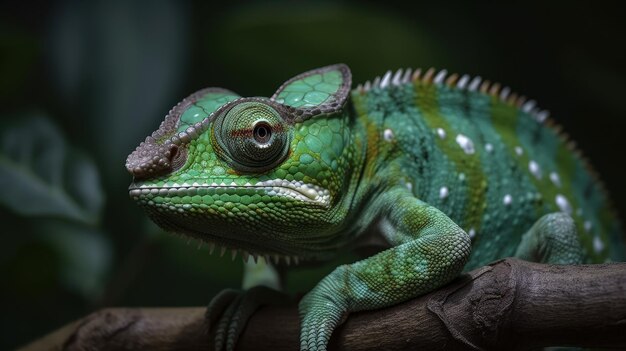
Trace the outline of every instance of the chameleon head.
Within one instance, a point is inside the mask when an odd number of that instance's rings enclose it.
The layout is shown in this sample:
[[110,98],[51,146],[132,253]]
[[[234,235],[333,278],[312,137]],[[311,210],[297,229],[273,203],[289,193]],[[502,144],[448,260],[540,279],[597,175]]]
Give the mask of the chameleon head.
[[346,65],[333,65],[304,73],[289,80],[270,98],[242,98],[230,91],[218,88],[204,89],[189,96],[171,110],[159,128],[130,154],[125,165],[134,178],[129,190],[130,196],[146,209],[150,217],[164,229],[194,237],[229,248],[245,250],[250,253],[268,255],[321,255],[323,250],[336,240],[335,235],[344,222],[343,209],[351,199],[343,197],[351,183],[351,162],[356,147],[346,124],[350,123],[345,107],[351,83],[350,71]]

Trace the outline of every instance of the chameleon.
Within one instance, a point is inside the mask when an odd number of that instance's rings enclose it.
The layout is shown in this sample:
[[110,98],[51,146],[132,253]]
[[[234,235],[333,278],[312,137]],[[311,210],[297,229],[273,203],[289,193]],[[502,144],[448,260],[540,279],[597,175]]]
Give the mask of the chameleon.
[[272,288],[280,287],[277,266],[328,261],[374,237],[383,243],[378,251],[354,263],[339,265],[299,301],[301,350],[325,350],[333,332],[352,312],[377,309],[397,304],[441,287],[463,272],[508,256],[554,264],[598,263],[626,258],[622,228],[599,178],[573,143],[537,104],[501,85],[466,75],[450,74],[446,71],[399,69],[352,88],[352,73],[346,64],[336,64],[305,72],[286,81],[271,97],[244,97],[223,88],[207,88],[194,93],[171,109],[159,127],[127,157],[126,167],[133,177],[128,193],[156,224],[168,231],[197,239],[235,255],[240,252],[246,263],[245,292],[226,290],[211,301],[207,311],[214,349],[233,350],[248,318],[258,306],[275,298]]

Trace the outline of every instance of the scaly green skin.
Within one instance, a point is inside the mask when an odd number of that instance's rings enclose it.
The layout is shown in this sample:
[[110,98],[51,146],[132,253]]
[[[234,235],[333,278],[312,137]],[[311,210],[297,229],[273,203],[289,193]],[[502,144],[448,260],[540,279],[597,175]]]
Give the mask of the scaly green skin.
[[[379,308],[404,301],[442,286],[463,271],[509,255],[551,263],[601,262],[624,258],[624,247],[619,225],[608,209],[607,200],[580,157],[570,150],[555,129],[544,126],[545,114],[495,86],[452,76],[444,82],[445,74],[398,72],[350,91],[351,75],[346,65],[335,65],[304,73],[286,82],[271,98],[241,98],[229,91],[213,88],[195,93],[172,110],[160,128],[130,155],[126,166],[135,177],[129,193],[161,227],[221,246],[276,260],[325,260],[356,244],[367,228],[377,227],[391,248],[355,263],[338,267],[301,300],[301,350],[324,350],[333,331],[349,312]],[[210,320],[227,308],[217,328],[216,347],[232,349],[245,320],[260,302],[255,298],[236,298],[233,292],[225,292],[209,305]],[[272,286],[277,273],[261,274]]]

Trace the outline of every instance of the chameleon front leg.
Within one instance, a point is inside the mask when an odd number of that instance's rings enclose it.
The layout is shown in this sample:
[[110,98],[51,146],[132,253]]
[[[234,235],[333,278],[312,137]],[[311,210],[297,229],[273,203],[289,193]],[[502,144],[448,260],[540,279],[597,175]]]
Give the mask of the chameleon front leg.
[[301,323],[301,350],[325,351],[333,330],[347,317],[350,312],[376,309],[399,303],[438,288],[456,277],[462,270],[469,256],[470,250],[470,238],[464,231],[442,212],[408,194],[402,193],[394,199],[386,216],[385,235],[394,247],[356,263],[340,266],[327,276],[300,301],[299,308]]

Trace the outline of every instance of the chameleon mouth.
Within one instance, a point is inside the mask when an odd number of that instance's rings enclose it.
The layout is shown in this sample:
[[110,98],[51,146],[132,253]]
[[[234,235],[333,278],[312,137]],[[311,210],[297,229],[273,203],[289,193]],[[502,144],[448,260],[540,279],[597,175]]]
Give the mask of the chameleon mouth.
[[291,181],[279,179],[256,182],[255,184],[247,183],[240,185],[233,182],[229,184],[221,183],[202,184],[195,182],[191,184],[185,183],[180,184],[174,183],[170,185],[156,186],[148,184],[131,184],[129,188],[129,195],[136,200],[150,196],[190,196],[197,195],[201,189],[210,190],[239,190],[243,189],[250,190],[260,190],[271,196],[287,197],[295,200],[317,204],[326,207],[330,207],[330,192],[326,189],[319,186],[298,181]]

